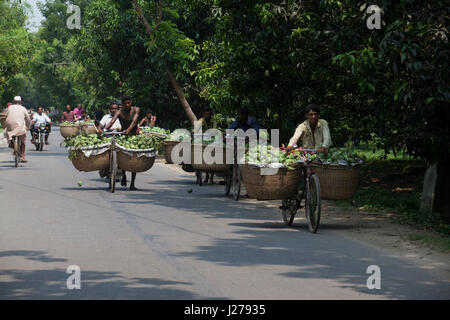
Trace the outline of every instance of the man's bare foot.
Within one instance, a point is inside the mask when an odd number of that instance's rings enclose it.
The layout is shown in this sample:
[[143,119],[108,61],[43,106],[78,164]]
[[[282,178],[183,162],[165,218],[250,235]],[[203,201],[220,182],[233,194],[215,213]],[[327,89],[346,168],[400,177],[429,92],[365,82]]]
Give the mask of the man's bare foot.
[[24,158],[23,157],[20,161],[23,163],[27,163],[27,160]]

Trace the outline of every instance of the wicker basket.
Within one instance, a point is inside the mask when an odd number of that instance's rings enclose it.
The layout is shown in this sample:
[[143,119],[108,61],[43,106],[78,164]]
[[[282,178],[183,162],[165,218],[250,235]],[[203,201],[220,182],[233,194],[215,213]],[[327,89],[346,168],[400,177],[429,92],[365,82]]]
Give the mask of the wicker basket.
[[80,131],[79,126],[77,125],[67,126],[69,125],[60,125],[60,130],[61,136],[65,137],[63,138],[69,137],[73,135],[79,135]]
[[[192,166],[195,170],[208,172],[213,173],[227,172],[232,170],[232,164],[226,164],[226,154],[227,150],[225,146],[223,148],[223,155],[222,164],[215,164],[217,163],[209,164],[205,163],[203,156],[204,151],[207,145],[201,145],[201,148],[199,148],[199,145],[191,144],[191,160]],[[202,157],[201,157],[203,163],[197,164],[194,162],[194,158],[195,152],[201,153]],[[210,153],[214,158],[215,154],[215,149]],[[197,156],[200,158],[200,155]]]
[[245,187],[250,198],[255,198],[258,200],[281,200],[293,197],[298,191],[302,175],[301,167],[298,167],[293,170],[289,170],[281,167],[275,175],[261,175],[260,172],[261,168],[250,165],[241,165],[242,177]]
[[[171,164],[175,163],[173,162],[171,154],[174,147],[180,143],[180,141],[165,141],[163,148],[164,158],[165,156],[166,163]],[[181,158],[183,156],[183,152],[181,150],[180,154]]]
[[[109,149],[106,149],[105,152],[87,157],[85,155],[82,151],[77,151],[76,157],[71,160],[73,165],[77,170],[87,172],[103,170],[108,170],[110,165],[110,154]],[[87,147],[82,149],[88,149]],[[95,148],[90,148],[93,149]]]
[[322,199],[329,200],[347,200],[353,198],[356,192],[358,186],[360,175],[360,165],[352,166],[351,167],[331,164],[329,165],[325,165],[313,163],[312,166],[315,173],[319,179]]
[[92,125],[83,125],[82,129],[83,133],[88,134],[96,134],[97,132],[96,127]]
[[6,120],[7,116],[4,114],[0,114],[0,121],[1,127],[5,129],[6,127]]
[[[148,149],[141,149],[137,150],[127,149],[117,145],[117,160],[118,168],[125,171],[132,172],[144,172],[150,169],[153,165],[155,161],[156,156],[156,152],[154,148]],[[152,155],[151,156],[143,155],[139,155],[143,153]]]

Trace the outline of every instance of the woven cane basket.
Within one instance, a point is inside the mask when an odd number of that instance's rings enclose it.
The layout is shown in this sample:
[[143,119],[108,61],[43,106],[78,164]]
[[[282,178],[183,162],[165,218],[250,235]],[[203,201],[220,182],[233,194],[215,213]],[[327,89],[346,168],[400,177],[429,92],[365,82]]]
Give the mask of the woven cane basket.
[[1,127],[5,129],[6,127],[6,120],[7,116],[4,114],[0,114],[0,121]]
[[360,177],[360,165],[351,166],[351,167],[330,164],[328,165],[316,164],[311,164],[315,173],[319,179],[322,199],[329,200],[348,200],[354,197],[357,190]]
[[[216,173],[225,172],[231,171],[232,167],[232,164],[226,164],[226,158],[227,148],[223,146],[223,155],[222,164],[212,163],[214,164],[209,164],[205,163],[204,156],[203,158],[204,151],[207,145],[201,145],[201,148],[197,147],[200,145],[191,144],[191,160],[192,166],[195,170],[208,172],[212,173]],[[195,163],[195,153],[198,152],[197,159],[201,159],[201,163]],[[210,153],[214,158],[215,154],[215,149]],[[201,156],[200,154],[201,151]]]
[[[144,172],[150,169],[153,165],[155,161],[156,156],[156,152],[154,148],[148,149],[133,150],[129,149],[121,148],[123,147],[117,145],[117,160],[118,168],[125,171],[134,172]],[[143,155],[139,157],[139,153],[151,153],[154,155],[150,156]],[[128,154],[131,153],[132,155]]]
[[75,134],[76,135],[78,135],[80,131],[79,126],[76,125],[72,126],[68,126],[60,125],[60,133],[64,138],[69,137]]
[[82,129],[85,134],[96,134],[97,132],[96,128],[94,127],[96,126],[90,125],[92,126],[84,125],[83,125]]
[[109,169],[110,163],[110,154],[109,149],[100,154],[96,155],[91,155],[87,158],[82,151],[77,151],[76,157],[71,160],[75,168],[80,171],[87,172],[103,170]]
[[[173,148],[181,142],[179,141],[165,141],[163,148],[164,158],[165,156],[166,163],[171,164],[173,164],[174,163],[171,155]],[[180,152],[180,157],[184,156],[183,155],[183,153],[181,150]]]
[[295,195],[298,191],[301,180],[302,174],[300,166],[293,170],[289,170],[285,168],[280,168],[276,174],[272,175],[261,175],[260,172],[261,168],[250,165],[242,165],[241,168],[243,182],[247,191],[248,196],[251,198],[255,198],[258,200],[281,200],[290,198]]

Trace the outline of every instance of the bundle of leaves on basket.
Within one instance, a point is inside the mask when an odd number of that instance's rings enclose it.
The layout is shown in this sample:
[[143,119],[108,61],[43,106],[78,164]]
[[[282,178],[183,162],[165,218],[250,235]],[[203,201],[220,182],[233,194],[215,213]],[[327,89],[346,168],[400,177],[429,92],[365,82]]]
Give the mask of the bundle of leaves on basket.
[[262,167],[283,167],[291,170],[295,169],[294,164],[298,161],[303,159],[304,161],[304,156],[297,150],[288,153],[278,148],[276,148],[270,145],[264,146],[257,145],[249,148],[244,157],[245,163]]
[[181,141],[190,139],[191,137],[189,133],[186,129],[177,129],[168,135],[168,136],[167,140],[172,141]]
[[321,155],[318,160],[322,163],[327,164],[336,164],[346,166],[350,165],[361,164],[365,159],[365,157],[358,155],[358,153],[348,148],[344,147],[345,148],[330,148],[329,152],[328,152],[327,156]]
[[140,132],[144,133],[145,132],[159,133],[168,135],[170,134],[170,130],[167,130],[163,128],[157,127],[149,128],[151,127],[140,127]]
[[153,148],[157,149],[164,143],[163,139],[157,138],[159,137],[144,135],[137,135],[135,136],[122,136],[118,139],[117,140],[117,144],[125,148],[130,149],[149,149]]
[[100,136],[96,134],[91,134],[89,135],[80,135],[69,137],[67,137],[64,141],[65,146],[71,148],[71,151],[69,155],[70,160],[77,156],[78,150],[83,147],[96,147],[102,145],[107,144],[111,142],[111,138],[109,137]]
[[65,121],[61,123],[60,126],[77,126],[80,124],[74,123],[76,122]]

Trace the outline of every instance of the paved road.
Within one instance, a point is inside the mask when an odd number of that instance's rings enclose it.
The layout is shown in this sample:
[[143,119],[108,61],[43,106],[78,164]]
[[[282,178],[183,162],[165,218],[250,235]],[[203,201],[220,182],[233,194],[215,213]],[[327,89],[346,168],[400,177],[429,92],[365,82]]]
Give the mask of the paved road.
[[[132,192],[119,186],[115,194],[107,192],[107,183],[95,173],[82,173],[75,170],[67,158],[66,150],[58,145],[62,140],[56,127],[50,138],[51,145],[45,147],[43,152],[33,151],[28,140],[28,162],[17,169],[13,167],[11,154],[4,146],[0,146],[0,299],[316,299],[450,299],[450,283],[433,278],[427,271],[388,256],[384,252],[340,236],[338,231],[323,228],[315,235],[309,233],[305,224],[297,222],[295,228],[286,228],[278,214],[261,204],[244,201],[237,202],[223,196],[223,186],[196,186],[192,175],[183,173],[158,162],[149,172],[137,176],[137,187],[142,190]],[[81,290],[68,290],[66,268],[75,264],[81,268]],[[366,285],[369,276],[366,272],[368,265],[378,265],[381,270],[381,290],[369,290]],[[84,182],[82,187],[77,186],[78,179]]]

